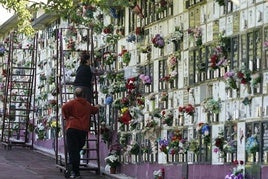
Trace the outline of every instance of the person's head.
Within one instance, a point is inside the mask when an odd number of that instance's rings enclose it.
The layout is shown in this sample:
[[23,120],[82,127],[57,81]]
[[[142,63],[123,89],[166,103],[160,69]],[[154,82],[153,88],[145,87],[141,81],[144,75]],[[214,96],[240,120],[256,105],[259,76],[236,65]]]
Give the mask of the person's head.
[[86,52],[88,51],[83,51],[82,53],[81,51],[80,58],[80,64],[85,65],[90,65],[91,57],[90,53]]
[[75,97],[83,97],[83,92],[82,88],[79,88],[79,87],[75,89],[74,93]]

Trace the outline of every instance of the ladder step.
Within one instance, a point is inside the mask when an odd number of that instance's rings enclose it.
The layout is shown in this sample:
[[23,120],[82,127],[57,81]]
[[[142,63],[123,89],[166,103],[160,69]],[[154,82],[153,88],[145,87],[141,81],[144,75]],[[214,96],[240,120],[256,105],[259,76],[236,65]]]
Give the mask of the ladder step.
[[83,148],[83,150],[88,151],[97,151],[99,149],[95,148]]
[[79,159],[84,161],[85,160],[98,160],[98,158],[83,158]]
[[35,70],[35,68],[31,67],[14,67],[14,66],[11,68],[16,69],[22,69]]

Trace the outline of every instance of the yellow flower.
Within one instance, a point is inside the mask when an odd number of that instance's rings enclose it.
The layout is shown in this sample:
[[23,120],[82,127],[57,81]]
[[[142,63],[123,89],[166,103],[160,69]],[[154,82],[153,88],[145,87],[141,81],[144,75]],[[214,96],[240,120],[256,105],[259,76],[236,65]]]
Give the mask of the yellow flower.
[[56,128],[57,122],[56,121],[52,121],[51,123],[51,127]]
[[122,115],[123,114],[127,111],[128,111],[128,107],[123,107],[121,110]]

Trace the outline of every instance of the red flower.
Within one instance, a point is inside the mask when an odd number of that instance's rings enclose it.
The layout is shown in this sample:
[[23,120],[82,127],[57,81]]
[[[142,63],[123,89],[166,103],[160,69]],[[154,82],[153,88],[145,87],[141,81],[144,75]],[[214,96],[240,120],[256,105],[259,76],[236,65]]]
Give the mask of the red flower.
[[222,146],[222,139],[218,138],[215,140],[215,146],[219,148],[223,147]]
[[238,78],[243,79],[244,78],[244,74],[240,71],[238,73],[237,71],[237,76]]
[[178,112],[184,112],[184,107],[182,107],[180,106],[178,110],[180,111]]
[[233,163],[233,164],[238,165],[238,160],[234,160]]
[[211,61],[212,63],[216,63],[218,59],[218,56],[215,54],[211,56]]
[[244,78],[241,79],[241,84],[247,84],[247,80]]
[[120,117],[119,118],[119,122],[123,123],[128,125],[132,118],[132,117],[129,111],[128,110]]

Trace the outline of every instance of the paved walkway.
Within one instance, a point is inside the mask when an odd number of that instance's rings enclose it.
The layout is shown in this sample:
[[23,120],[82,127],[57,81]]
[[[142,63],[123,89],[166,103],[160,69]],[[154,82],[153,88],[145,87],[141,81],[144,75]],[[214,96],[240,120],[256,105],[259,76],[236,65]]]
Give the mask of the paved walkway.
[[[10,150],[5,149],[0,143],[0,179],[64,179],[64,173],[60,171],[60,169],[56,167],[55,159],[41,153],[36,150],[32,150],[28,148],[18,147],[14,147]],[[88,171],[81,171],[82,179],[100,179],[125,178],[129,177],[121,177],[116,175],[112,175],[103,173],[100,175],[96,175],[95,173]]]

